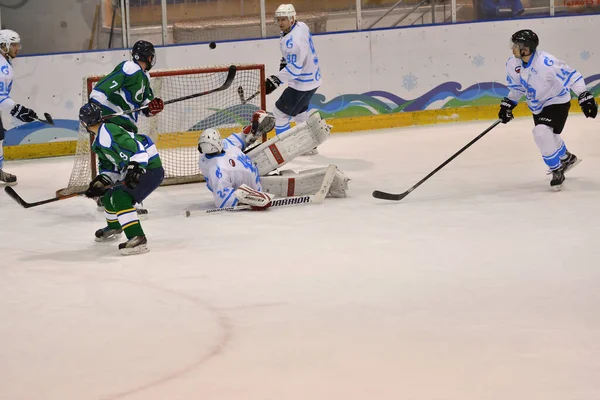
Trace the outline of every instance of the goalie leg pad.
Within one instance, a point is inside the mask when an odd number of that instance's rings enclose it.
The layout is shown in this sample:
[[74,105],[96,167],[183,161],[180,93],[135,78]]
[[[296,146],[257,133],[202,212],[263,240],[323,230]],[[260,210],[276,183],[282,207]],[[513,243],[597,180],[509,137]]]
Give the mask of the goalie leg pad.
[[275,169],[279,168],[296,157],[305,153],[315,148],[329,138],[331,126],[321,119],[320,115],[317,110],[313,110],[310,114],[307,121],[296,126],[272,138],[258,146],[249,152],[248,155],[258,167],[259,173],[262,177]]
[[[272,175],[261,178],[261,182],[265,191],[277,197],[286,197],[297,196],[314,195],[321,187],[327,171],[329,167],[311,169],[297,173],[291,170],[284,170],[278,175]],[[327,194],[330,197],[346,197],[346,191],[348,187],[348,179],[345,174],[336,167],[336,170],[333,182]]]

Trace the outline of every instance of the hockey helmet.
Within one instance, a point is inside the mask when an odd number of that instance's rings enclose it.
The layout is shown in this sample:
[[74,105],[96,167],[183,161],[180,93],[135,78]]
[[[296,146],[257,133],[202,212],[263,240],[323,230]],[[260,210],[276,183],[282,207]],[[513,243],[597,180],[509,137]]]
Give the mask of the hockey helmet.
[[90,102],[82,106],[79,111],[79,119],[83,126],[87,128],[96,125],[100,123],[102,119],[102,111],[101,106],[94,102]]
[[142,40],[138,40],[134,45],[132,49],[132,56],[134,61],[141,61],[145,62],[147,66],[145,71],[149,71],[155,64],[156,60],[156,56],[155,49],[152,43]]
[[523,47],[528,47],[532,54],[536,49],[539,44],[539,39],[536,33],[531,30],[525,29],[527,30],[522,30],[518,31],[512,35],[511,40],[511,46],[517,45],[521,45]]
[[20,37],[18,33],[12,30],[8,29],[0,30],[0,51],[4,54],[9,54],[11,44],[17,44],[17,47],[20,51],[21,47],[21,42]]
[[208,154],[221,153],[223,150],[223,145],[222,141],[221,136],[218,130],[210,128],[203,131],[198,141],[198,151],[202,154]]
[[295,19],[296,15],[296,11],[293,5],[291,4],[281,4],[277,9],[275,12],[275,20],[278,20],[276,19],[282,17],[286,17],[291,21],[293,17]]

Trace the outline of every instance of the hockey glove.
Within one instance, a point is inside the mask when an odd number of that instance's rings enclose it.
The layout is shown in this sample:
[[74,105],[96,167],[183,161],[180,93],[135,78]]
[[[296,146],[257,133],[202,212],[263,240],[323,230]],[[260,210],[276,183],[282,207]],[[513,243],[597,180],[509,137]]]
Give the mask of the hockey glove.
[[93,179],[90,183],[88,188],[85,193],[85,196],[90,198],[99,197],[103,196],[110,188],[112,183],[110,179],[106,175],[100,174]]
[[287,65],[287,61],[286,63],[285,58],[282,57],[280,63],[279,67],[279,71],[280,71],[286,67]]
[[10,112],[11,115],[23,122],[32,122],[34,121],[38,118],[36,113],[32,110],[27,108],[22,105],[18,104],[16,104]]
[[270,77],[266,79],[265,84],[266,92],[265,90],[266,95],[268,95],[274,91],[281,83],[280,79],[276,76],[275,75],[271,75]]
[[578,98],[579,104],[586,118],[596,118],[598,111],[598,106],[595,100],[593,95],[589,91],[585,91],[580,94]]
[[260,137],[265,134],[269,132],[274,128],[275,124],[275,117],[269,114],[263,110],[259,110],[254,113],[252,119],[251,125],[246,126],[243,131],[246,136],[246,145],[250,145]]
[[156,115],[162,111],[164,107],[164,103],[162,99],[158,98],[154,98],[154,99],[150,101],[147,105],[148,107],[142,111],[146,117],[151,117]]
[[508,99],[510,98],[505,97],[502,101],[500,105],[500,110],[498,116],[502,123],[505,124],[507,123],[514,118],[512,111],[516,106],[518,104]]
[[128,188],[133,189],[139,184],[141,175],[145,174],[145,169],[139,165],[139,163],[131,161],[127,168],[126,177],[125,175],[124,183]]

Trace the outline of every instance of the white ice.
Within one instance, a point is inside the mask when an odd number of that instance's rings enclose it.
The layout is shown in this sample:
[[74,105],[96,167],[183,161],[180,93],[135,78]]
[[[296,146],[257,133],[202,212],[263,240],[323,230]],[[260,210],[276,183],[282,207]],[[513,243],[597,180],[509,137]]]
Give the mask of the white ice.
[[[0,192],[0,400],[168,399],[173,400],[600,400],[600,132],[598,121],[572,116],[563,135],[569,149],[584,161],[569,173],[562,192],[551,192],[546,168],[533,141],[529,117],[496,128],[401,202],[387,202],[370,197],[374,189],[403,192],[485,129],[492,121],[434,126],[333,136],[315,157],[303,157],[289,166],[303,169],[335,163],[351,178],[348,198],[326,200],[323,204],[185,218],[182,211],[190,207],[210,207],[211,197],[202,184],[161,188],[145,201],[151,217],[143,223],[151,251],[141,256],[119,256],[115,244],[95,244],[92,233],[103,225],[103,218],[91,201],[79,197],[25,210]],[[16,189],[28,202],[47,198],[67,182],[73,159],[67,158],[6,162],[5,169],[20,178]]]

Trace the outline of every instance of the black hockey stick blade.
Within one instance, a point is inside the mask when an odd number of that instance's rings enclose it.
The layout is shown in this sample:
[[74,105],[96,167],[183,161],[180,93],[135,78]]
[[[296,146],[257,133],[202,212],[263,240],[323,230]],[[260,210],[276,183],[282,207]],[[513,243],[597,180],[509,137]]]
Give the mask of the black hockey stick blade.
[[44,113],[44,116],[46,120],[46,122],[52,125],[54,125],[54,122],[52,116],[48,113]]
[[23,198],[20,197],[12,187],[6,186],[4,190],[8,195],[20,205],[25,208],[29,208],[34,207],[45,204],[78,196],[83,194],[86,192],[78,192],[71,194],[63,196],[56,197],[45,200],[40,201],[31,203],[26,202]]
[[406,191],[402,193],[398,194],[394,194],[380,191],[376,190],[372,193],[372,196],[379,199],[389,200],[393,200],[397,201],[401,200],[409,194],[415,189],[430,178],[463,152],[480,139],[499,124],[501,123],[501,120],[496,120],[492,125],[485,130],[454,154],[452,156],[422,179]]
[[45,120],[38,117],[35,118],[40,122],[50,125],[53,125],[54,127],[54,123],[52,118],[50,114],[48,113],[44,113]]
[[[229,88],[233,82],[235,78],[237,70],[236,65],[231,65],[228,70],[228,74],[224,83],[220,87],[206,91],[193,94],[165,101],[163,104],[166,105],[175,103],[211,94],[216,92],[225,90]],[[107,115],[102,118],[102,121],[105,121],[109,119],[123,115],[141,111],[148,108],[148,105],[144,106],[123,112]]]
[[246,99],[244,96],[244,90],[242,86],[239,86],[237,90],[239,96],[242,104],[246,104],[248,102],[253,99],[260,94],[260,89],[248,98]]
[[378,190],[374,190],[372,194],[375,198],[387,200],[393,200],[397,201],[401,200],[405,197],[410,193],[409,191],[399,194],[395,194],[384,192]]

